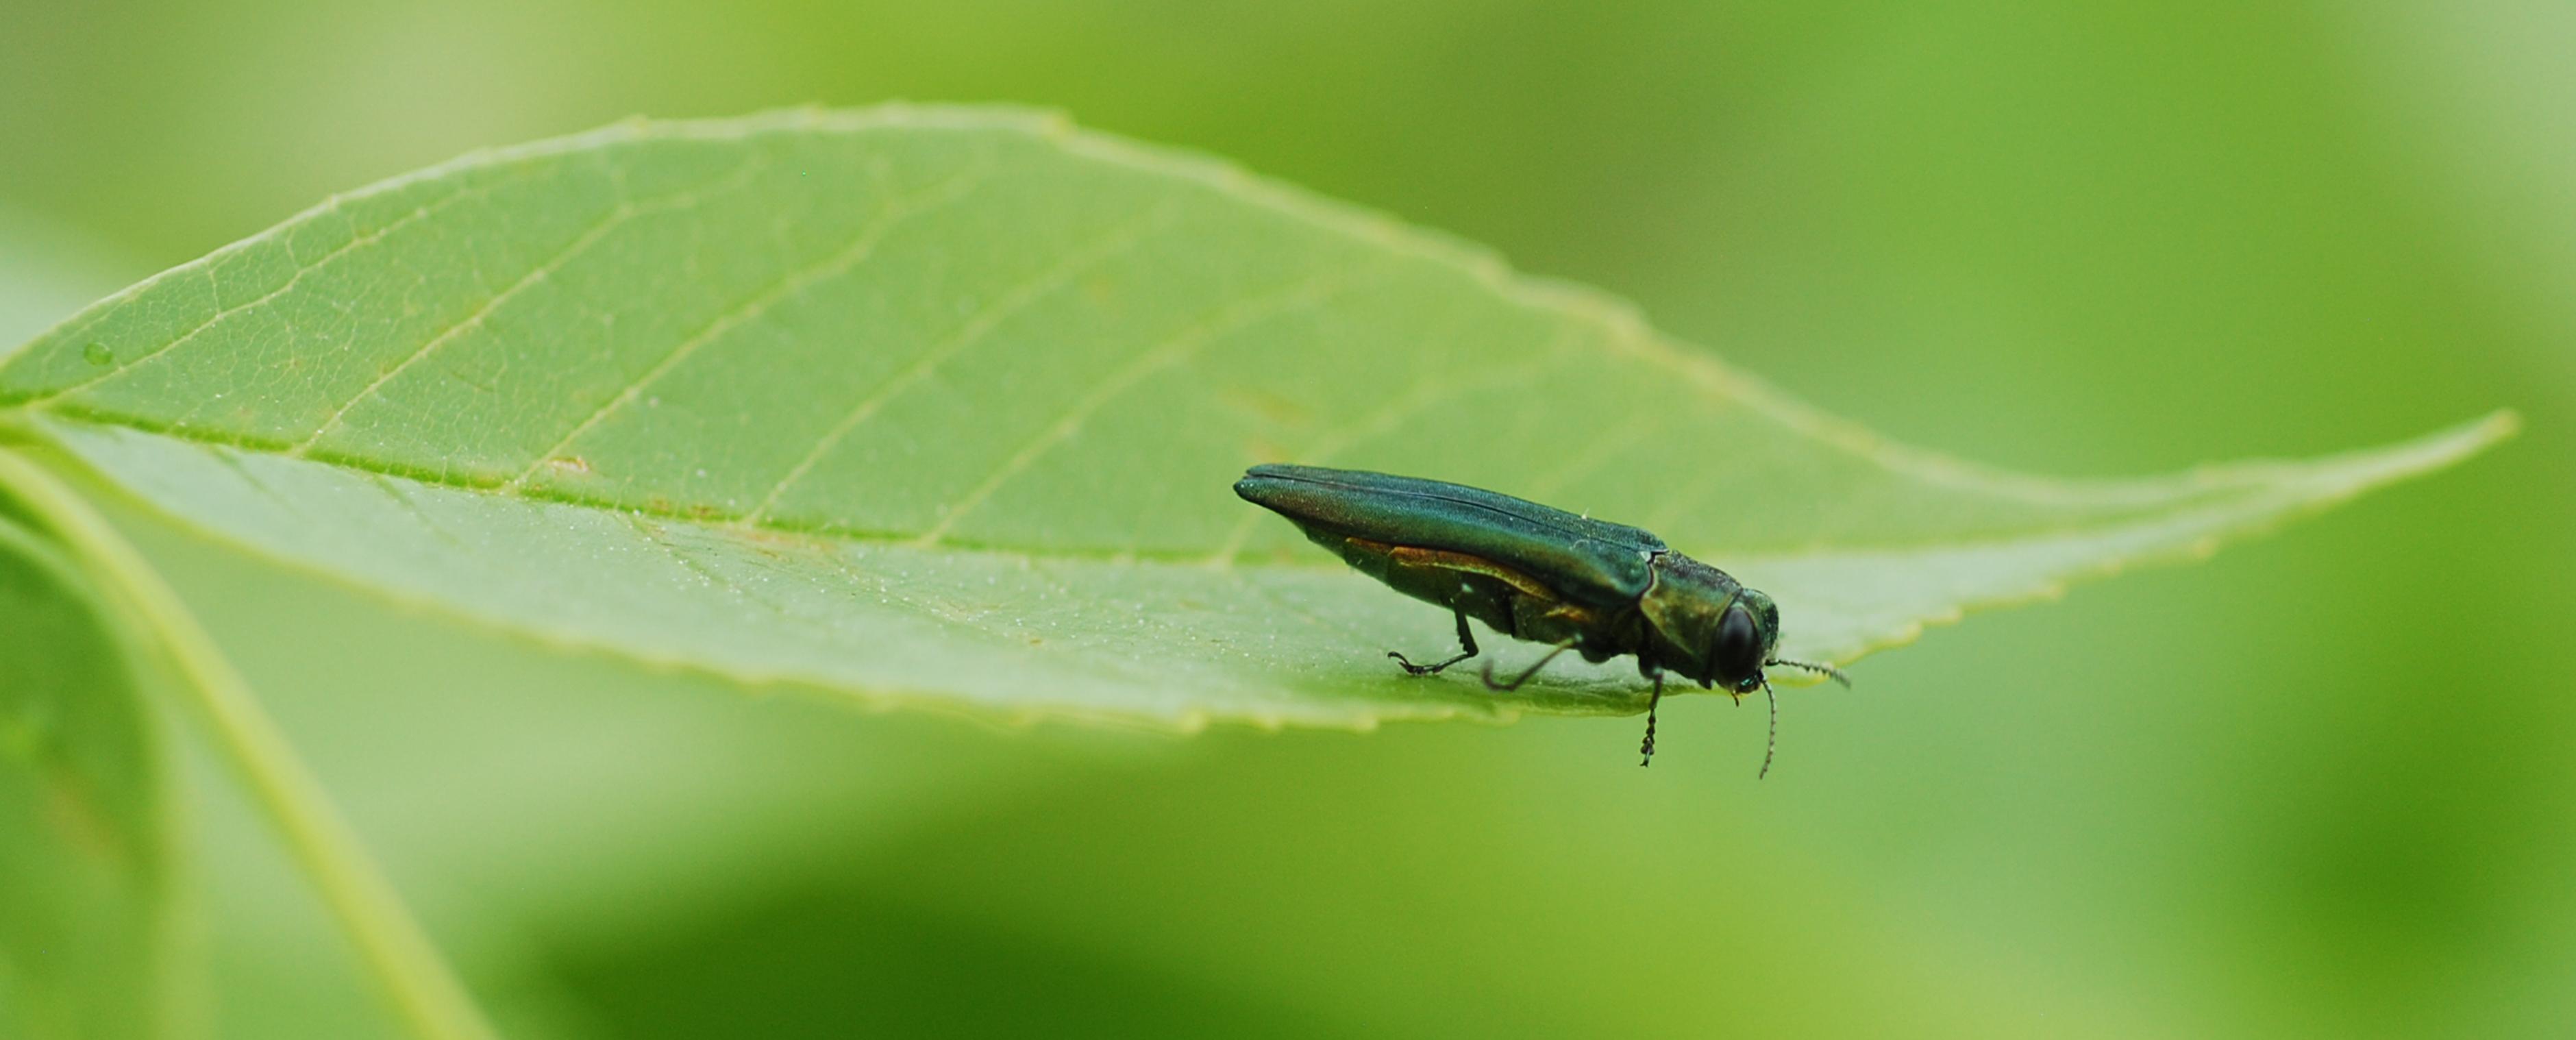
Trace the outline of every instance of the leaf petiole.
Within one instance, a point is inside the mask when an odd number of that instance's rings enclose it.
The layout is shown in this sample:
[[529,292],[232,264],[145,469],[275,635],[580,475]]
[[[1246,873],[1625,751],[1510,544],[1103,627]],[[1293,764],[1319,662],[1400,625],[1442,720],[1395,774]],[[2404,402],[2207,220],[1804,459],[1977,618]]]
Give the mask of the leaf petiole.
[[[138,620],[138,629],[157,636],[158,646],[221,754],[233,767],[283,836],[289,852],[316,888],[414,1034],[427,1040],[484,1040],[496,1035],[359,840],[232,665],[158,573],[98,515],[60,481],[16,451],[0,450],[0,484],[106,581],[101,591]],[[0,413],[0,436],[10,430],[6,413]]]

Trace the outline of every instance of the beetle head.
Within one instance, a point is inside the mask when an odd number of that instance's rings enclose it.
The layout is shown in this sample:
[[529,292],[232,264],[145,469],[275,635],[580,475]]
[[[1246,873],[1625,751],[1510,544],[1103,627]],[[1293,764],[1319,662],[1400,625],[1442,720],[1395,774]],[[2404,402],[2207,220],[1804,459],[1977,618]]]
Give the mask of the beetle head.
[[1767,595],[1757,590],[1744,589],[1733,603],[1728,605],[1712,638],[1707,658],[1715,680],[1737,693],[1750,693],[1762,685],[1764,668],[1778,639],[1778,616],[1776,606]]
[[1654,567],[1655,581],[1639,602],[1652,630],[1658,658],[1685,676],[1741,694],[1760,689],[1765,666],[1778,640],[1778,609],[1767,595],[1741,586],[1721,572],[1673,551],[1658,556]]

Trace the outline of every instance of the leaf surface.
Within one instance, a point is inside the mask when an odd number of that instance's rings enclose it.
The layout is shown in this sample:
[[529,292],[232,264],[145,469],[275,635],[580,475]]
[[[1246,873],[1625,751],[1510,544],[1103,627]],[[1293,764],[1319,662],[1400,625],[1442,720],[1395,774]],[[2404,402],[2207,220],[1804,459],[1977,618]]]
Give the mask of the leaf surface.
[[102,597],[98,583],[72,552],[0,485],[0,836],[0,995],[0,1032],[15,1038],[168,1036],[180,1015],[174,946],[178,915],[171,880],[172,842],[160,741],[150,722],[127,626]]
[[1577,666],[1505,698],[1464,677],[1409,682],[1379,654],[1445,648],[1449,619],[1352,574],[1228,490],[1247,464],[1285,460],[1443,477],[1639,525],[1773,593],[1783,607],[1784,655],[1847,662],[1975,607],[2029,599],[2135,562],[2181,557],[2472,453],[2512,429],[2506,415],[2380,451],[2126,481],[2056,481],[2003,473],[1889,443],[1654,332],[1615,300],[1514,275],[1486,253],[1212,164],[1004,110],[887,108],[625,127],[468,158],[352,194],[104,302],[0,361],[0,410],[150,504],[256,551],[527,635],[676,667],[940,707],[1187,725],[1210,720],[1367,726],[1381,719],[1638,710],[1634,672]]

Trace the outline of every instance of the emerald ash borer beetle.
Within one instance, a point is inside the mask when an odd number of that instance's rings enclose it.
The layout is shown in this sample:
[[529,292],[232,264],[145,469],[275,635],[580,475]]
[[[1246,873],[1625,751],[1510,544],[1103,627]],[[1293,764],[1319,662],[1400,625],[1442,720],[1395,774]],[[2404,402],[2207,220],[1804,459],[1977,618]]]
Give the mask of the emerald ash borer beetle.
[[1649,764],[1654,751],[1655,715],[1667,671],[1720,689],[1737,700],[1759,688],[1771,701],[1771,735],[1760,775],[1766,775],[1776,743],[1777,707],[1764,668],[1785,665],[1825,674],[1848,686],[1849,679],[1832,666],[1776,658],[1780,617],[1771,597],[1671,548],[1650,532],[1575,514],[1484,489],[1373,472],[1293,465],[1254,466],[1233,486],[1239,497],[1282,515],[1357,570],[1405,594],[1452,610],[1461,652],[1433,664],[1417,664],[1399,652],[1388,652],[1408,675],[1429,676],[1480,654],[1468,618],[1518,639],[1554,645],[1539,661],[1508,681],[1496,682],[1490,658],[1481,673],[1489,690],[1516,690],[1567,648],[1596,663],[1633,653],[1641,675],[1653,681],[1640,765]]

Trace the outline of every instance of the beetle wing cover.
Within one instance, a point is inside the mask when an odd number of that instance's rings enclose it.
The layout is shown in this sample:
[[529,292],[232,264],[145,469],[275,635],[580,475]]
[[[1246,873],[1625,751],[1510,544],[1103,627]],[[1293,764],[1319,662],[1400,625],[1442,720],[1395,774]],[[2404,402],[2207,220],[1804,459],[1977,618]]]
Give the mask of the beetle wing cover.
[[1569,599],[1610,603],[1634,601],[1648,588],[1650,557],[1666,548],[1660,539],[1644,530],[1581,516],[1507,495],[1451,483],[1362,471],[1291,465],[1263,465],[1252,468],[1234,487],[1240,497],[1279,513],[1311,532],[1320,529],[1399,546],[1416,546],[1485,557],[1546,582]]

